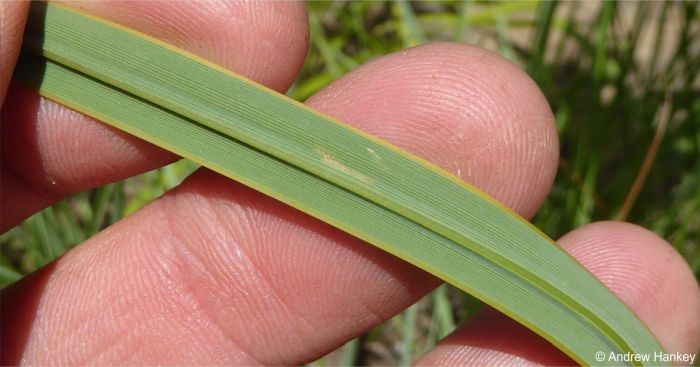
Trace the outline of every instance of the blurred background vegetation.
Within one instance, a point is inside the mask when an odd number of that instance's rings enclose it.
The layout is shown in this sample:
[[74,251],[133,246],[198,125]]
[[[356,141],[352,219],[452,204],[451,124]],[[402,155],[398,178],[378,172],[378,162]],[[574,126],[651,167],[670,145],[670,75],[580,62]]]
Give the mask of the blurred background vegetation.
[[[347,72],[374,58],[411,46],[434,41],[465,42],[496,51],[526,70],[543,90],[555,114],[561,147],[559,170],[553,190],[533,223],[554,238],[594,220],[623,219],[649,228],[668,240],[686,258],[697,278],[700,274],[700,85],[700,14],[697,2],[574,2],[502,1],[372,2],[329,1],[310,3],[311,48],[302,72],[288,94],[301,101]],[[21,225],[0,236],[0,285],[7,286],[99,231],[135,211],[173,187],[197,167],[191,162],[181,161],[167,167],[91,191],[77,194],[31,217]],[[478,301],[444,285],[401,314],[312,365],[393,364],[407,365],[480,308]]]

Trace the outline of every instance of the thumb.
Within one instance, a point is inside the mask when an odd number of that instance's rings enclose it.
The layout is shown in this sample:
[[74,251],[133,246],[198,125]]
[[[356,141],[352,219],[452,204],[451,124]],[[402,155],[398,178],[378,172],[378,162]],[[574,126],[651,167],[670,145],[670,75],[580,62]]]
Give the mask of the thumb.
[[4,100],[7,89],[19,52],[20,48],[29,5],[29,1],[0,1],[0,104]]

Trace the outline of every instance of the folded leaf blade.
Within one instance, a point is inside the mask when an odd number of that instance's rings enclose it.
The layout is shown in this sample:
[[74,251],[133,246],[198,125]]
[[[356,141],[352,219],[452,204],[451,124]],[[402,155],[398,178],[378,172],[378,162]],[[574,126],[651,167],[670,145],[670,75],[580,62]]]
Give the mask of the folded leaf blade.
[[[661,351],[659,344],[637,318],[613,295],[576,262],[533,227],[481,193],[424,162],[297,103],[231,73],[139,34],[50,3],[44,7],[35,5],[27,38],[31,48],[51,61],[35,61],[25,56],[19,76],[36,85],[41,93],[202,164],[298,208],[402,258],[479,297],[546,337],[581,363],[594,363],[594,352]],[[31,74],[43,69],[43,80],[32,80]]]

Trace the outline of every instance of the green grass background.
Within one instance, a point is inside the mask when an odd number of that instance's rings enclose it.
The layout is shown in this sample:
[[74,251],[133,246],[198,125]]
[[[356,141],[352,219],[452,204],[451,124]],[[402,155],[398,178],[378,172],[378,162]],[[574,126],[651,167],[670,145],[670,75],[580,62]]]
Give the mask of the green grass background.
[[[554,239],[593,220],[624,219],[650,229],[667,239],[689,263],[697,278],[700,274],[700,92],[700,14],[697,1],[654,3],[505,1],[369,2],[330,1],[310,3],[311,48],[302,72],[288,94],[301,101],[347,72],[372,59],[411,46],[434,41],[465,42],[494,50],[525,69],[543,90],[555,114],[561,147],[559,170],[553,190],[533,222]],[[197,167],[191,162],[181,161],[161,169],[71,197],[35,215],[0,237],[0,285],[6,286],[47,263],[100,230],[139,209],[179,183]],[[442,286],[406,311],[312,365],[393,364],[408,365],[479,308],[479,302],[447,286]],[[640,174],[644,165],[649,166],[648,175]],[[634,194],[635,180],[640,190]],[[649,150],[655,140],[658,148]]]

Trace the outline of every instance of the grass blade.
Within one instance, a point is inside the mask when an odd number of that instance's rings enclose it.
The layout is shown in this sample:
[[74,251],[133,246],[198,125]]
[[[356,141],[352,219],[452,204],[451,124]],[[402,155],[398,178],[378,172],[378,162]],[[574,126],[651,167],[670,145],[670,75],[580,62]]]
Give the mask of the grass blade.
[[500,47],[499,47],[501,55],[510,61],[517,63],[517,59],[515,51],[512,44],[510,40],[509,31],[508,19],[503,15],[499,14],[496,18],[497,31],[499,43]]
[[533,41],[533,53],[528,66],[528,73],[537,81],[542,80],[542,70],[544,63],[545,53],[550,33],[549,29],[551,28],[554,14],[557,5],[557,1],[542,1],[539,6],[538,11],[536,32]]
[[401,352],[400,366],[409,366],[413,363],[415,339],[415,332],[417,320],[418,308],[418,304],[416,303],[411,306],[404,312],[402,322],[403,320],[402,330],[403,348]]
[[340,360],[340,365],[345,366],[353,366],[357,365],[357,361],[358,353],[360,342],[360,338],[355,338],[345,344],[342,348],[342,354]]
[[471,0],[462,0],[458,6],[458,11],[457,20],[456,24],[454,28],[454,40],[458,42],[464,42],[466,37],[465,36],[467,32],[469,23],[468,18],[469,11],[471,4]]
[[494,200],[436,167],[252,82],[146,36],[58,5],[34,3],[25,40],[35,55],[23,54],[16,75],[43,95],[181,155],[306,212],[434,274],[518,320],[546,338],[580,363],[595,364],[594,353],[654,353],[663,349],[640,321],[603,285],[542,233]]
[[439,327],[438,334],[438,338],[442,338],[446,336],[455,329],[456,325],[451,308],[449,298],[447,285],[442,285],[433,291],[433,319],[437,322]]
[[426,39],[424,32],[409,2],[404,0],[393,2],[393,4],[398,14],[399,24],[399,28],[406,47],[413,47],[425,43]]
[[115,184],[110,184],[100,188],[95,191],[96,199],[95,211],[87,228],[87,236],[90,237],[98,233],[103,227],[110,202],[115,193],[115,188],[119,185]]
[[605,75],[608,58],[608,46],[610,27],[611,21],[614,15],[616,3],[611,1],[612,2],[605,2],[600,11],[598,24],[596,26],[596,40],[594,64],[593,69],[593,73],[596,83],[602,83],[606,75]]

